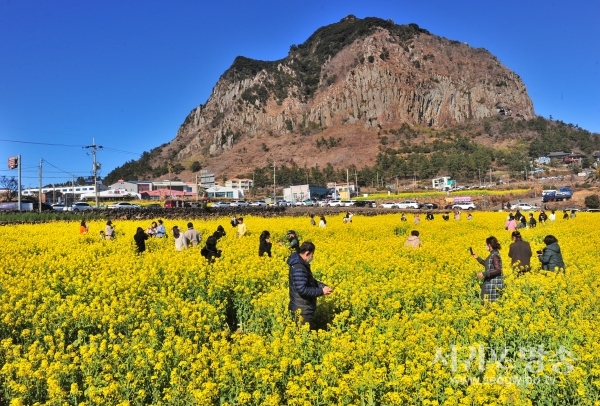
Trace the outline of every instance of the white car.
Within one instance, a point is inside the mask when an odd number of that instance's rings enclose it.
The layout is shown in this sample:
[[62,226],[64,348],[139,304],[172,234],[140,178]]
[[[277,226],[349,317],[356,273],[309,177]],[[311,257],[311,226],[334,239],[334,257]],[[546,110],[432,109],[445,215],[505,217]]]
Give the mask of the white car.
[[342,206],[349,207],[353,206],[355,205],[355,201],[350,200],[348,201],[342,201]]
[[318,201],[316,205],[320,207],[324,207],[328,206],[328,202],[329,203],[327,200],[321,200],[319,201]]
[[75,202],[70,206],[65,206],[63,210],[64,211],[75,211],[73,212],[92,210],[96,208],[90,205],[86,202]]
[[108,206],[108,209],[140,209],[141,207],[140,205],[134,204],[127,202],[117,202],[119,203],[112,204]]
[[392,209],[398,208],[398,207],[397,203],[389,202],[381,204],[380,205],[381,208]]
[[341,207],[342,205],[342,204],[341,200],[332,200],[328,202],[328,206],[331,207]]
[[530,211],[538,210],[540,208],[537,206],[532,205],[525,203],[519,203],[512,206],[511,205],[511,210],[515,210]]
[[218,201],[211,203],[211,207],[220,208],[230,207],[230,204],[226,202]]
[[463,203],[458,203],[453,205],[452,208],[453,209],[469,210],[473,210],[477,208],[476,207],[474,203],[470,202],[465,202]]
[[259,207],[266,207],[267,205],[265,201],[262,201],[258,200],[260,201],[255,201],[249,204],[250,206]]
[[52,206],[53,210],[62,211],[64,211],[64,204],[60,203],[54,203],[56,204],[52,204]]
[[419,205],[417,201],[411,200],[405,200],[397,204],[397,207],[401,209],[418,209],[419,207]]
[[241,200],[236,200],[238,201],[232,201],[229,205],[232,207],[244,207],[249,206],[249,203],[245,201]]

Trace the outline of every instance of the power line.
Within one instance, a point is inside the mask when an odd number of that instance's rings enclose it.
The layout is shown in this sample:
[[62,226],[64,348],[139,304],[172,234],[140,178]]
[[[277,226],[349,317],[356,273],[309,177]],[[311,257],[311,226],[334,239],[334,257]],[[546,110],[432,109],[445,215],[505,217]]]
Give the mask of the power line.
[[4,139],[0,139],[0,141],[4,142],[8,142],[26,144],[44,145],[51,146],[73,147],[80,147],[78,148],[85,147],[82,145],[72,145],[66,144],[46,143],[38,142],[26,141],[10,140]]
[[[52,143],[35,142],[29,141],[22,141],[16,140],[0,139],[0,142],[6,142],[26,144],[41,145],[51,146],[70,147],[84,148],[87,146],[81,145],[62,144]],[[103,149],[115,152],[130,154],[135,155],[142,156],[142,154],[137,152],[126,151],[107,147]]]

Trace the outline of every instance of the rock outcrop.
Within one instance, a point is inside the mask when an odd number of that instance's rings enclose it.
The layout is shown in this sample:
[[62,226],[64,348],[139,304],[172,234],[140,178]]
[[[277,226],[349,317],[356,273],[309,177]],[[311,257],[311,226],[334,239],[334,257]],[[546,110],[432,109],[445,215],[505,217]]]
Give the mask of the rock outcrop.
[[[181,126],[170,146],[179,160],[202,159],[205,167],[214,169],[227,160],[225,155],[237,145],[262,144],[265,151],[269,149],[269,141],[288,134],[310,135],[337,129],[337,134],[360,133],[363,144],[371,138],[376,143],[378,129],[405,124],[438,128],[501,114],[528,119],[534,117],[533,104],[520,77],[505,67],[486,50],[473,48],[466,44],[435,36],[413,24],[405,26],[374,18],[361,20],[350,16],[338,23],[320,29],[302,45],[292,46],[288,56],[280,61],[267,62],[238,57],[230,69],[222,75],[207,102],[192,111]],[[238,169],[262,166],[264,162],[254,162],[250,157]],[[359,160],[375,159],[356,151],[358,156],[354,163],[361,167]]]

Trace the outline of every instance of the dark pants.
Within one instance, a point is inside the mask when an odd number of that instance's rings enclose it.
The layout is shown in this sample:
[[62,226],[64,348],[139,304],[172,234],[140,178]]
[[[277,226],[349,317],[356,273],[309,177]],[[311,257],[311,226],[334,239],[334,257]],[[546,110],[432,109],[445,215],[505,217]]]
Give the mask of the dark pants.
[[315,320],[315,316],[314,312],[307,312],[306,309],[301,309],[301,308],[295,311],[290,311],[292,318],[300,328],[304,324],[308,324],[311,331],[312,330],[316,330]]

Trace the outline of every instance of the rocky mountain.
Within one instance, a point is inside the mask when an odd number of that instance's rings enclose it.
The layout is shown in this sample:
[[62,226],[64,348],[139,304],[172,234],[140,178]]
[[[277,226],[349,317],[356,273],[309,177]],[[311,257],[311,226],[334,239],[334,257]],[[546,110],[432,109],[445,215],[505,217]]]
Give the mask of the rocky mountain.
[[165,161],[181,163],[187,168],[192,161],[199,161],[203,167],[221,176],[234,176],[274,162],[287,163],[310,167],[330,163],[335,167],[353,165],[360,167],[373,164],[379,150],[381,133],[405,125],[420,128],[440,129],[500,115],[527,120],[535,117],[532,102],[521,79],[486,50],[434,35],[414,24],[398,25],[392,21],[375,18],[359,19],[349,15],[339,22],[319,29],[301,45],[292,45],[286,58],[276,61],[259,61],[240,56],[220,78],[207,102],[192,110],[177,132],[175,139],[159,149]]

